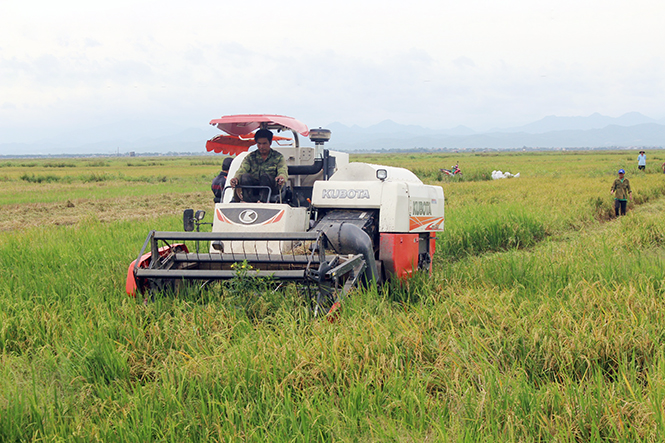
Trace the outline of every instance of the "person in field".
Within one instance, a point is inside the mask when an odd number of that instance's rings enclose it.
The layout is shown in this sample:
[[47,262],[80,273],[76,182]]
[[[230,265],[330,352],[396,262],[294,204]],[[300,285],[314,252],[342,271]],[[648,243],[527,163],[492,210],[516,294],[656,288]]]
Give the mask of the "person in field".
[[230,156],[224,159],[221,172],[214,178],[211,185],[211,189],[214,195],[214,202],[217,203],[221,202],[223,189],[224,189],[227,179],[228,172],[231,164],[233,160]]
[[629,181],[625,176],[625,169],[619,169],[617,178],[612,185],[610,195],[615,194],[615,215],[617,216],[626,214],[626,209],[627,203],[632,197],[632,192]]
[[[238,186],[266,186],[270,188],[272,195],[278,195],[288,178],[288,171],[285,159],[282,154],[272,149],[271,146],[273,135],[271,131],[266,129],[259,129],[255,134],[254,138],[258,149],[252,152],[245,157],[234,177],[229,182],[230,186],[234,188]],[[265,190],[245,189],[235,195],[242,201],[255,202],[260,200],[265,201],[267,198]]]
[[638,156],[638,169],[644,171],[646,167],[646,156],[645,151],[640,151],[639,155]]

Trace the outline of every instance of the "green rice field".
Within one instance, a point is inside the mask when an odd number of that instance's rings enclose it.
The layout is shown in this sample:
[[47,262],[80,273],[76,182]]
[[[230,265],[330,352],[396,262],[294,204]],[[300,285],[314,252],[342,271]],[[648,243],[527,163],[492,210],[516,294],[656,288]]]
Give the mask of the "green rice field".
[[[443,186],[446,199],[446,231],[438,236],[432,276],[420,274],[406,284],[394,283],[355,290],[346,300],[335,323],[312,317],[304,295],[289,286],[275,292],[252,282],[158,297],[148,303],[125,295],[127,269],[151,229],[181,230],[183,208],[212,210],[210,183],[221,167],[222,157],[186,157],[0,160],[0,442],[601,442],[659,442],[665,440],[665,180],[665,151],[650,151],[646,172],[637,171],[637,150],[615,151],[488,152],[351,155],[354,161],[407,167],[426,183]],[[634,192],[627,216],[615,218],[610,187],[619,168],[625,168]],[[439,171],[458,162],[464,174],[450,179]],[[521,174],[519,178],[489,180],[493,169]]]

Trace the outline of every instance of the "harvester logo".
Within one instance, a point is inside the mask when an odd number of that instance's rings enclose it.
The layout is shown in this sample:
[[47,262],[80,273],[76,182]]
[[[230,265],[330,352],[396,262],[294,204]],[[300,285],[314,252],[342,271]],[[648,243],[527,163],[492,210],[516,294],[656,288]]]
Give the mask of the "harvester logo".
[[278,209],[262,208],[250,209],[244,208],[231,207],[227,208],[216,208],[216,215],[218,220],[223,223],[227,223],[239,226],[248,225],[252,225],[256,226],[270,224],[279,222],[283,217],[285,213],[285,209],[277,210]]
[[322,189],[322,198],[343,199],[341,198],[354,199],[369,199],[370,197],[369,190],[365,189]]
[[242,211],[239,215],[239,220],[243,223],[247,224],[251,224],[255,222],[258,218],[258,214],[254,210],[249,209]]
[[413,206],[412,215],[417,216],[432,215],[431,201],[414,201]]

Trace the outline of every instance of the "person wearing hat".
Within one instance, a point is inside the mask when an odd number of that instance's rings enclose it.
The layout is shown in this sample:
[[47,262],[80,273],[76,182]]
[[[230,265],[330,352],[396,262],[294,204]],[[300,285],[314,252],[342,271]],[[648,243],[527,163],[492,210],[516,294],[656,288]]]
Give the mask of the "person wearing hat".
[[638,169],[644,171],[646,167],[646,158],[645,151],[640,151],[640,152],[637,159],[638,159]]
[[615,194],[615,215],[617,216],[626,214],[627,201],[632,198],[632,192],[629,181],[628,179],[624,178],[625,173],[625,169],[619,169],[618,173],[618,177],[613,183],[610,194]]

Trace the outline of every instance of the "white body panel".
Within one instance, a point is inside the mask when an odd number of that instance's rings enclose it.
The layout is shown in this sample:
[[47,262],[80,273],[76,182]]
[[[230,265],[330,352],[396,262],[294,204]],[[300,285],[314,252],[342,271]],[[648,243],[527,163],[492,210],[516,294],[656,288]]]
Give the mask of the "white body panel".
[[[215,207],[212,232],[239,232],[246,233],[250,238],[253,233],[279,232],[305,232],[309,227],[310,213],[307,208],[295,208],[285,204],[245,203],[217,203]],[[277,254],[289,251],[292,246],[292,242],[266,241],[233,241],[224,243],[224,253]],[[210,253],[218,252],[211,248]]]
[[[379,209],[379,232],[414,233],[419,232],[444,231],[444,195],[441,187],[423,184],[413,173],[405,169],[360,163],[351,163],[341,169],[328,181],[319,181],[314,184],[312,203],[315,208]],[[383,181],[376,178],[376,172],[379,168],[387,171],[387,178]]]
[[388,173],[385,182],[408,182],[422,185],[422,181],[412,172],[403,168],[386,166],[364,163],[347,163],[346,165],[338,166],[338,171],[329,180],[334,181],[379,181],[376,176],[378,170],[384,170]]
[[[418,232],[435,232],[444,230],[444,196],[442,187],[420,184],[422,185],[416,185],[409,183],[407,185],[409,194],[408,213],[409,232],[413,233]],[[401,208],[394,216],[402,216]]]

